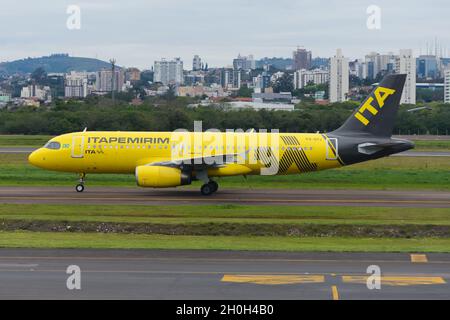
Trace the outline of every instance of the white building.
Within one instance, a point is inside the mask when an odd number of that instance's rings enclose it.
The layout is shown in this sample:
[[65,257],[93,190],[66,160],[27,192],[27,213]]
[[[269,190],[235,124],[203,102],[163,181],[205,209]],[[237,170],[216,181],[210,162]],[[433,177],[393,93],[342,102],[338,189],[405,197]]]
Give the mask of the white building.
[[266,88],[270,87],[271,83],[271,79],[270,75],[267,74],[267,72],[262,72],[264,73],[260,74],[253,78],[252,84],[255,89],[259,89],[260,91]]
[[[112,70],[102,70],[96,73],[96,90],[102,92],[109,92],[113,91],[112,88],[112,78],[113,80]],[[120,70],[115,70],[114,75],[114,91],[122,92],[125,82],[125,76],[123,70],[119,69]]]
[[365,69],[363,72],[366,78],[375,79],[380,72],[384,72],[391,71],[394,69],[396,58],[394,54],[390,52],[386,54],[380,54],[376,52],[372,52],[365,56],[365,61],[364,65]]
[[406,80],[401,99],[401,104],[416,104],[416,60],[413,56],[413,53],[411,49],[401,49],[399,55],[396,60],[396,64],[395,69],[396,73],[403,74],[407,74]]
[[196,86],[179,86],[177,89],[177,95],[185,97],[185,96],[196,97],[206,96],[210,98],[215,97],[222,97],[226,96],[222,87],[221,86],[216,84],[209,87],[203,86],[202,85]]
[[272,74],[270,79],[271,83],[274,83],[275,82],[282,77],[285,73],[281,71],[279,71],[277,72],[273,74]]
[[221,71],[220,78],[220,82],[222,87],[226,89],[239,89],[241,86],[242,75],[241,70],[227,69],[222,69]]
[[450,69],[446,69],[444,72],[444,102],[446,103],[450,103]]
[[21,93],[21,98],[29,99],[32,98],[43,101],[51,101],[51,91],[50,87],[46,86],[42,87],[37,85],[30,85],[22,88]]
[[237,58],[233,60],[233,68],[236,70],[246,70],[244,71],[252,70],[256,69],[256,62],[253,55],[243,56],[242,56],[239,54]]
[[11,101],[11,95],[8,93],[7,93],[0,91],[0,108],[5,106],[7,103]]
[[294,111],[296,105],[292,104],[278,103],[269,103],[253,101],[254,102],[235,101],[234,102],[230,102],[225,105],[227,105],[231,107],[231,109],[246,109],[263,110],[288,111]]
[[305,87],[308,83],[319,84],[324,84],[328,82],[329,80],[329,72],[326,70],[320,69],[316,69],[312,70],[300,69],[302,70],[295,71],[294,74],[294,89],[300,89]]
[[85,98],[88,94],[88,77],[87,73],[83,72],[76,72],[72,71],[70,74],[66,74],[65,79],[65,97],[72,98],[72,97],[77,98]]
[[184,77],[183,76],[183,62],[178,58],[173,59],[175,60],[168,61],[164,59],[160,61],[155,61],[154,66],[154,82],[158,82],[165,85],[172,84],[183,84]]
[[349,74],[357,77],[361,79],[367,79],[368,77],[368,67],[366,62],[361,59],[357,59],[354,61],[349,63]]
[[341,49],[337,49],[336,55],[330,59],[330,65],[329,88],[329,98],[331,103],[335,102],[339,102],[346,101],[348,96],[349,88],[349,64],[348,59],[343,56]]
[[191,70],[196,71],[198,71],[202,69],[202,63],[201,58],[197,55],[195,55],[193,59],[193,69]]

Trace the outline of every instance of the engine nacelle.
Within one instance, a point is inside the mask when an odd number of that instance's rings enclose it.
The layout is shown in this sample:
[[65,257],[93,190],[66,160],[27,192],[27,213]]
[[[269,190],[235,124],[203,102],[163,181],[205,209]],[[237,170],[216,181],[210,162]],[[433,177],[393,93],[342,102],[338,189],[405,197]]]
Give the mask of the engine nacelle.
[[184,173],[179,169],[175,168],[160,166],[138,166],[135,171],[136,179],[138,186],[144,187],[163,188],[174,187],[178,186],[191,184],[191,175]]

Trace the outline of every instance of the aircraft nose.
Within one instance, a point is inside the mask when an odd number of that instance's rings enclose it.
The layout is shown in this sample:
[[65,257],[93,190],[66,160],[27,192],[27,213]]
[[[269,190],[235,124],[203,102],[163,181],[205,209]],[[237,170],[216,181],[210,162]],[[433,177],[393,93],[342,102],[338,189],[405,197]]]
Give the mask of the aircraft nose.
[[28,162],[33,165],[37,167],[39,167],[41,166],[41,162],[43,161],[42,157],[39,156],[40,150],[41,149],[39,149],[34,151],[29,155],[28,160]]

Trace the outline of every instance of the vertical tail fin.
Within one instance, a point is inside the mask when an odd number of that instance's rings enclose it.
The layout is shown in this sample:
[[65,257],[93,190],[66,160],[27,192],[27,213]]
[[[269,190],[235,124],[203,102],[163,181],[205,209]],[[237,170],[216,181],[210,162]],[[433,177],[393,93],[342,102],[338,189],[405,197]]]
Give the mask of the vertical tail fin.
[[406,77],[406,74],[391,74],[384,77],[380,83],[346,121],[342,126],[332,133],[339,135],[353,134],[362,133],[380,137],[390,137],[392,134],[397,113]]

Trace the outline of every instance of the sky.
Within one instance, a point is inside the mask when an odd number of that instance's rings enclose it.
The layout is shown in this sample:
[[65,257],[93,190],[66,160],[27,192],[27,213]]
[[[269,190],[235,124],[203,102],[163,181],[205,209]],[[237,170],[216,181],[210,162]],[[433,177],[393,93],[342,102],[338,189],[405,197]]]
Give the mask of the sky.
[[[426,53],[427,43],[431,47],[436,38],[449,53],[450,51],[450,1],[446,0],[378,0],[178,0],[12,0],[0,0],[0,62],[59,53],[110,60],[114,56],[118,65],[148,69],[160,58],[182,57],[186,69],[192,67],[192,58],[196,53],[211,66],[228,66],[239,53],[243,55],[253,54],[257,59],[264,57],[291,57],[293,52],[299,45],[312,51],[313,56],[331,57],[338,48],[342,48],[344,55],[351,58],[360,58],[370,52],[397,52],[401,48],[412,48],[416,55]],[[371,4],[381,8],[380,29],[368,29],[366,23],[369,17],[366,11]],[[70,17],[66,10],[70,4],[80,7],[80,29],[73,30],[67,29],[67,21]]]

